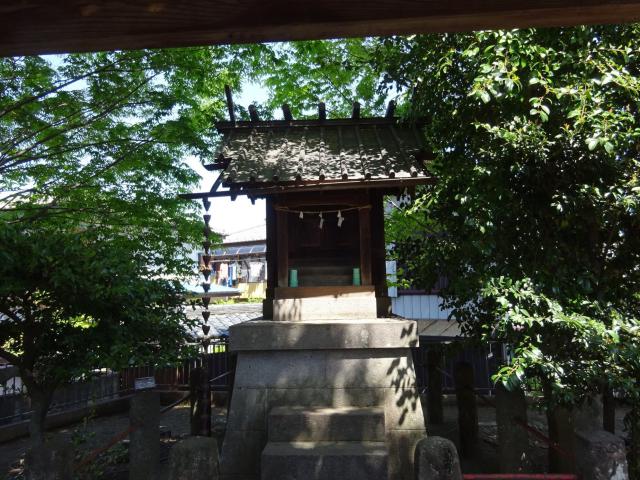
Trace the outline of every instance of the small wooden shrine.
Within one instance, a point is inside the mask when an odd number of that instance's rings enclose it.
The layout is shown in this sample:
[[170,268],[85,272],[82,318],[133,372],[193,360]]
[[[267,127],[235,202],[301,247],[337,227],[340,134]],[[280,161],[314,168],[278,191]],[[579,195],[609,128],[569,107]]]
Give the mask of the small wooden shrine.
[[[211,192],[190,195],[190,198],[224,195],[246,195],[253,199],[261,197],[266,198],[267,256],[268,284],[264,312],[266,318],[295,320],[284,299],[336,296],[375,297],[375,316],[386,316],[389,312],[385,267],[384,216],[384,195],[399,195],[416,186],[431,181],[424,165],[428,157],[417,125],[400,125],[394,117],[394,104],[390,103],[385,117],[361,118],[357,102],[349,119],[327,119],[324,105],[320,103],[318,119],[294,121],[287,106],[283,106],[284,120],[260,121],[254,108],[250,107],[251,121],[218,122],[216,126],[223,139],[215,162],[206,168],[222,171]],[[216,192],[219,186],[228,187],[229,191]],[[352,309],[351,313],[357,315],[365,312]]]
[[[255,108],[250,108],[251,121],[235,121],[230,95],[227,91],[231,120],[215,125],[223,138],[215,162],[206,167],[221,172],[210,192],[191,194],[187,198],[201,198],[208,210],[210,197],[227,195],[266,199],[268,284],[263,319],[245,322],[230,328],[230,349],[237,353],[237,365],[226,434],[221,455],[222,479],[358,479],[413,480],[413,447],[424,434],[424,423],[410,351],[418,342],[416,323],[410,320],[391,318],[385,272],[384,195],[400,195],[431,180],[426,169],[427,154],[418,127],[397,122],[392,102],[383,118],[361,118],[357,102],[349,119],[327,119],[323,103],[315,120],[294,120],[285,104],[283,121],[260,121]],[[207,280],[209,254],[205,250],[203,272]]]

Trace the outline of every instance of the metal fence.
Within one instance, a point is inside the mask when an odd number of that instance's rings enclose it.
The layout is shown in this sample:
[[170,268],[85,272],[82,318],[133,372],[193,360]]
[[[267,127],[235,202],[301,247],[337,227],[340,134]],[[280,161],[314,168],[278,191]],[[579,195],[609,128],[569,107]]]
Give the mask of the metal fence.
[[[210,379],[217,379],[211,382],[212,390],[228,390],[232,376],[224,374],[232,370],[227,339],[223,338],[210,342],[206,352],[194,359],[189,359],[174,367],[161,367],[143,366],[129,367],[119,371],[113,371],[106,369],[94,369],[90,375],[61,387],[55,391],[49,410],[49,414],[70,410],[121,397],[133,393],[135,378],[154,377],[157,387],[162,390],[188,390],[190,381],[191,373],[196,367],[205,367]],[[0,368],[0,426],[30,419],[31,407],[27,391],[21,380],[17,367],[3,364]]]
[[455,389],[454,373],[456,365],[461,362],[469,363],[473,367],[474,377],[474,385],[476,392],[484,394],[493,394],[494,386],[491,377],[504,362],[503,358],[502,345],[493,343],[485,346],[479,347],[468,346],[460,342],[449,342],[446,346],[440,341],[431,341],[421,338],[420,346],[412,350],[418,386],[421,392],[425,390],[428,384],[428,364],[427,360],[428,352],[431,348],[439,348],[442,353],[442,364],[441,368],[443,393],[453,393]]

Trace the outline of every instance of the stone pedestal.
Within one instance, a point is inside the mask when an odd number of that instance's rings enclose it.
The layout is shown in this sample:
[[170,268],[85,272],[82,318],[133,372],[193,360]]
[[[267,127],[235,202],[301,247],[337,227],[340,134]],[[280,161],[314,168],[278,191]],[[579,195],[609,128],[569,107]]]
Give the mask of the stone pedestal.
[[160,431],[159,427],[160,413],[160,397],[158,392],[153,390],[139,391],[132,397],[130,405],[130,425],[135,428],[130,435],[129,458],[129,480],[153,480],[157,478],[160,458]]
[[[375,463],[387,471],[379,479],[410,480],[414,479],[413,464],[415,445],[425,434],[423,414],[417,389],[410,349],[418,343],[416,322],[400,319],[372,319],[367,320],[251,321],[231,327],[229,348],[237,354],[237,365],[226,435],[222,449],[220,473],[223,479],[258,480],[261,475],[261,456],[264,450],[271,461],[279,455],[300,455],[301,449],[317,448],[316,456],[303,456],[311,465],[320,456],[333,459],[338,451],[352,453],[354,469],[359,465],[358,455],[379,459]],[[274,445],[282,439],[270,439],[268,431],[269,419],[273,422],[277,413],[276,407],[286,407],[296,420],[296,438],[288,438],[289,446]],[[326,442],[335,441],[333,428],[326,427],[333,422],[349,422],[339,431],[349,433],[349,445],[337,450]],[[383,437],[374,439],[378,445],[370,446],[372,422],[383,428]],[[374,406],[383,416],[383,423],[370,411],[363,410]],[[305,479],[314,479],[314,472],[307,472]],[[386,462],[380,447],[388,453]],[[310,423],[299,419],[317,419]],[[359,427],[362,435],[355,435]]]

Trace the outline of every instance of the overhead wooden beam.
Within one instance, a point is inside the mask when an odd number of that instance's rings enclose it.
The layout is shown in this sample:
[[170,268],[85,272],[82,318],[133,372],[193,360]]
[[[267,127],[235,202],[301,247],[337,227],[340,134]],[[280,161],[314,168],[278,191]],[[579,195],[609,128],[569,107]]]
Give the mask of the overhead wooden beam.
[[125,2],[118,0],[68,0],[61,2],[46,0],[23,0],[3,3],[0,7],[0,55],[9,56],[35,54],[239,43],[436,32],[448,32],[503,28],[541,27],[633,22],[640,20],[640,0],[452,0],[445,2],[438,0],[278,0],[267,2],[260,0],[231,0],[224,2],[205,0],[132,0]]

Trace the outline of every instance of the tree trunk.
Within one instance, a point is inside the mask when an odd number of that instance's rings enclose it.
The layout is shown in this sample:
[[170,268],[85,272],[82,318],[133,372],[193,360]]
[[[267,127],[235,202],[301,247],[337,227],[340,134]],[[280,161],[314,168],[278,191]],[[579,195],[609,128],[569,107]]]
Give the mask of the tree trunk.
[[628,414],[626,421],[628,431],[630,431],[630,437],[631,441],[628,452],[628,458],[629,476],[631,480],[640,480],[640,405],[636,404]]
[[29,431],[32,445],[35,446],[41,445],[44,441],[45,430],[45,422],[48,409],[52,398],[52,394],[41,390],[36,387],[35,389],[28,389],[31,402],[32,412],[29,424]]

